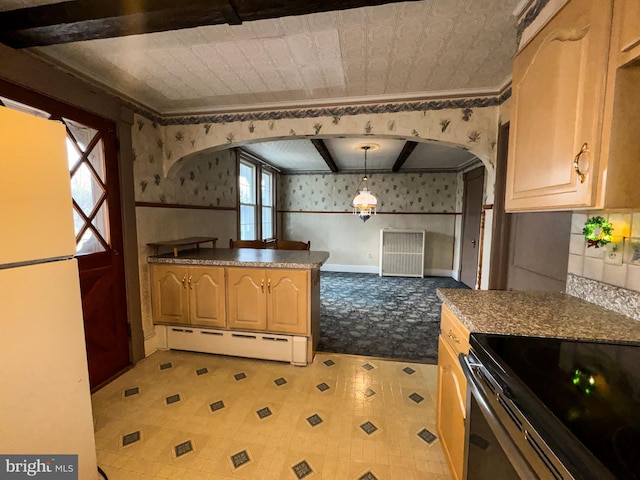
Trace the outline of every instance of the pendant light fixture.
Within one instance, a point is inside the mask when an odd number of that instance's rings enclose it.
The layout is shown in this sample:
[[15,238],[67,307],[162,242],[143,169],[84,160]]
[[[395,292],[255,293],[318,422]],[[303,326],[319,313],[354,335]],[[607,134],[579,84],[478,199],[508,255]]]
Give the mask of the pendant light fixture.
[[353,213],[359,217],[365,223],[371,216],[376,214],[377,200],[373,194],[367,189],[367,183],[368,179],[367,174],[367,154],[368,150],[377,148],[377,146],[367,144],[359,147],[364,151],[364,175],[358,188],[359,192],[355,197],[352,203],[354,209]]

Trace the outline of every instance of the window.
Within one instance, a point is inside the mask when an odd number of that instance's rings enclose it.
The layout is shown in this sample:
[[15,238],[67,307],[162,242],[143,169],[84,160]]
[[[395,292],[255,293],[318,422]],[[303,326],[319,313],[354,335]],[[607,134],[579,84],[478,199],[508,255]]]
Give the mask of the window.
[[275,237],[275,204],[274,199],[275,185],[274,181],[275,177],[274,173],[262,165],[253,161],[243,153],[240,162],[238,183],[240,206],[240,214],[239,223],[240,227],[239,238],[243,240],[270,239]]
[[242,161],[240,164],[239,184],[240,202],[240,239],[245,240],[253,240],[257,239],[256,216],[256,175],[257,167]]
[[262,171],[261,191],[262,193],[261,197],[262,205],[262,238],[264,239],[275,238],[274,225],[273,184],[273,173],[266,171]]

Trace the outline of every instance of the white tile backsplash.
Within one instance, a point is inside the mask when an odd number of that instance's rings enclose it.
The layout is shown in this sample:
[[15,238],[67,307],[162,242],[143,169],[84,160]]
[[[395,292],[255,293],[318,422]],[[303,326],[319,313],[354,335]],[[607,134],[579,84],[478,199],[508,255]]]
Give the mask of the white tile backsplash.
[[627,274],[627,265],[618,265],[604,264],[603,269],[602,281],[606,283],[624,288],[626,284]]
[[587,247],[582,231],[586,221],[593,216],[602,216],[606,218],[612,223],[614,228],[613,233],[614,237],[624,236],[640,237],[640,212],[632,212],[591,211],[587,212],[574,212],[572,216],[569,252],[568,273],[607,284],[638,292],[640,292],[640,266],[629,264],[626,255],[622,265],[605,264],[606,248]]

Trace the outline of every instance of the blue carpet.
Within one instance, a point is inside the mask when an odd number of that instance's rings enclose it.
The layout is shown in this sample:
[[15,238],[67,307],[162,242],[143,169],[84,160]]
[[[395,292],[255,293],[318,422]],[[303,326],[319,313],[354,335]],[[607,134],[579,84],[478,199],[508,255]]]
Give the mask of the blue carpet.
[[415,361],[426,363],[437,363],[437,341],[439,330],[441,303],[436,294],[436,288],[469,288],[448,277],[409,278],[403,277],[383,277],[373,274],[362,274],[322,271],[321,276],[321,313],[319,351],[380,357]]

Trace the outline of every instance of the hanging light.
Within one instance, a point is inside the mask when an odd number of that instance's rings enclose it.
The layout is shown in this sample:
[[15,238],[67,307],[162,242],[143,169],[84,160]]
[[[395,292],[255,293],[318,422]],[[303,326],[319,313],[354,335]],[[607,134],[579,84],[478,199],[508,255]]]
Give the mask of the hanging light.
[[[355,197],[352,203],[354,209],[353,213],[359,217],[365,223],[371,216],[376,214],[377,200],[373,194],[367,189],[367,151],[372,148],[372,145],[363,145],[360,147],[364,152],[364,175],[358,188],[359,192]],[[360,185],[363,188],[360,190]]]

